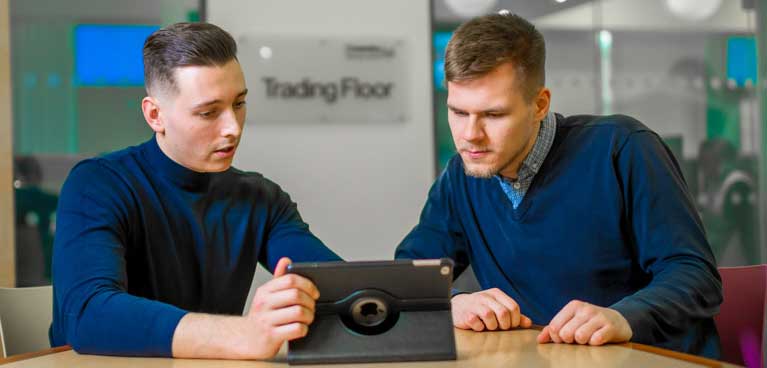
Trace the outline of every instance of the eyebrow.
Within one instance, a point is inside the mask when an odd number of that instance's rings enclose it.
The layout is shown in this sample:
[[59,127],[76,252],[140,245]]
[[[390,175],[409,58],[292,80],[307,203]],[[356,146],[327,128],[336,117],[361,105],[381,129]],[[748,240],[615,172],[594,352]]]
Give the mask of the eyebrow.
[[501,106],[497,106],[495,107],[494,107],[484,110],[483,113],[508,113],[510,109]]
[[[510,109],[502,106],[496,106],[486,109],[481,112],[482,114],[493,113],[508,113]],[[456,111],[467,112],[464,110],[456,107],[449,104],[447,104],[447,107],[451,110]]]
[[[214,99],[216,100],[212,100],[201,103],[194,106],[193,109],[197,109],[203,107],[220,103],[223,101],[219,99]],[[248,92],[248,89],[246,88],[235,97],[238,98],[245,96]]]

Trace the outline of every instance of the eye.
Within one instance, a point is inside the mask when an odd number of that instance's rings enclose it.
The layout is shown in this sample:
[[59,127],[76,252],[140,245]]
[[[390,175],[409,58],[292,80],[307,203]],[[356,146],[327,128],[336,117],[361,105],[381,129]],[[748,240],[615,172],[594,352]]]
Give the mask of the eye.
[[234,104],[234,108],[237,109],[239,109],[245,106],[246,105],[246,101],[239,101]]
[[216,110],[212,110],[208,111],[205,111],[197,113],[197,115],[204,119],[208,119],[212,118],[216,116],[217,112]]
[[486,116],[487,118],[494,119],[500,118],[504,116],[506,114],[500,113],[487,113]]
[[464,112],[466,111],[455,110],[451,110],[454,115],[465,117],[463,116],[468,116],[468,113]]

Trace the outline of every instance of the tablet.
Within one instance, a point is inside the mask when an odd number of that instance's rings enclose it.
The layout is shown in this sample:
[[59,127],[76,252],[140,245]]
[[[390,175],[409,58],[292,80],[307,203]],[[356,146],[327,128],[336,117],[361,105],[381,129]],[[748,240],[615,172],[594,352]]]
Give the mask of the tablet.
[[314,320],[306,337],[289,342],[288,359],[289,364],[356,363],[373,362],[440,360],[454,360],[456,356],[455,344],[450,304],[450,293],[453,276],[453,261],[446,259],[348,262],[295,263],[288,266],[288,272],[300,275],[312,280],[320,291],[320,297],[317,302]]

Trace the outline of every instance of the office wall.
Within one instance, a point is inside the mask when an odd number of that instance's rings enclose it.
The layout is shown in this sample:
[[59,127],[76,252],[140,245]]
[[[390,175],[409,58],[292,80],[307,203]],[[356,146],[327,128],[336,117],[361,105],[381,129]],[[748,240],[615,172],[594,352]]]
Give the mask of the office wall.
[[[359,0],[261,0],[257,2],[245,0],[207,2],[208,21],[220,25],[237,37],[243,33],[260,32],[271,35],[285,34],[312,37],[322,36],[343,38],[371,36],[404,39],[407,44],[410,57],[407,61],[408,76],[407,87],[410,98],[406,122],[352,123],[328,123],[320,125],[310,121],[278,125],[257,123],[258,109],[269,107],[248,105],[248,114],[257,122],[247,126],[234,164],[241,169],[261,172],[282,186],[298,204],[300,212],[315,234],[344,258],[351,260],[391,258],[397,244],[416,222],[430,185],[435,177],[434,166],[430,39],[430,10],[428,1],[396,0],[385,1]],[[251,67],[243,65],[246,75]]]
[[[39,0],[11,1],[12,32],[11,45],[12,49],[14,110],[14,145],[16,154],[30,155],[97,154],[122,148],[142,142],[152,135],[144,120],[138,104],[145,95],[143,86],[80,86],[74,81],[75,47],[74,28],[80,24],[136,24],[157,25],[188,20],[198,8],[198,0],[136,0],[128,2],[120,0],[73,0],[61,1]],[[63,178],[55,178],[58,185]],[[46,174],[46,181],[52,178]]]
[[14,231],[13,191],[12,184],[13,177],[12,164],[12,134],[10,56],[10,31],[9,0],[0,0],[0,286],[5,287],[15,286],[15,254]]
[[[712,110],[729,110],[728,106],[707,94],[706,86],[711,79],[720,78],[724,70],[714,59],[723,58],[724,51],[717,47],[717,35],[746,34],[754,32],[755,19],[752,12],[744,11],[741,1],[724,1],[716,13],[704,21],[686,21],[673,15],[662,0],[635,1],[629,0],[606,0],[599,2],[587,2],[532,19],[545,35],[547,43],[547,68],[552,86],[554,108],[565,113],[601,113],[601,107],[597,85],[599,68],[598,51],[593,35],[596,29],[609,30],[612,36],[610,58],[612,101],[612,112],[627,114],[638,119],[663,136],[681,138],[682,145],[679,158],[690,159],[696,158],[701,144],[707,137],[707,119]],[[730,127],[750,124],[746,115]],[[742,154],[752,154],[753,148],[744,145]],[[577,49],[590,49],[585,54]],[[581,104],[582,96],[586,96],[585,103]],[[583,39],[584,34],[592,40]]]

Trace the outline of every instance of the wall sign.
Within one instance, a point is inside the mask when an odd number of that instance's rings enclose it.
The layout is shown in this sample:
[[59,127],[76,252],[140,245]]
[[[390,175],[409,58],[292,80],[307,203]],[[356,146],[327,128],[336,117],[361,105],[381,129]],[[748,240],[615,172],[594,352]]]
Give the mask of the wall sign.
[[404,40],[392,39],[369,39],[267,36],[256,34],[246,34],[238,37],[238,58],[244,70],[248,89],[248,123],[304,124],[309,123],[327,124],[332,123],[399,123],[407,120],[407,87],[406,49]]

